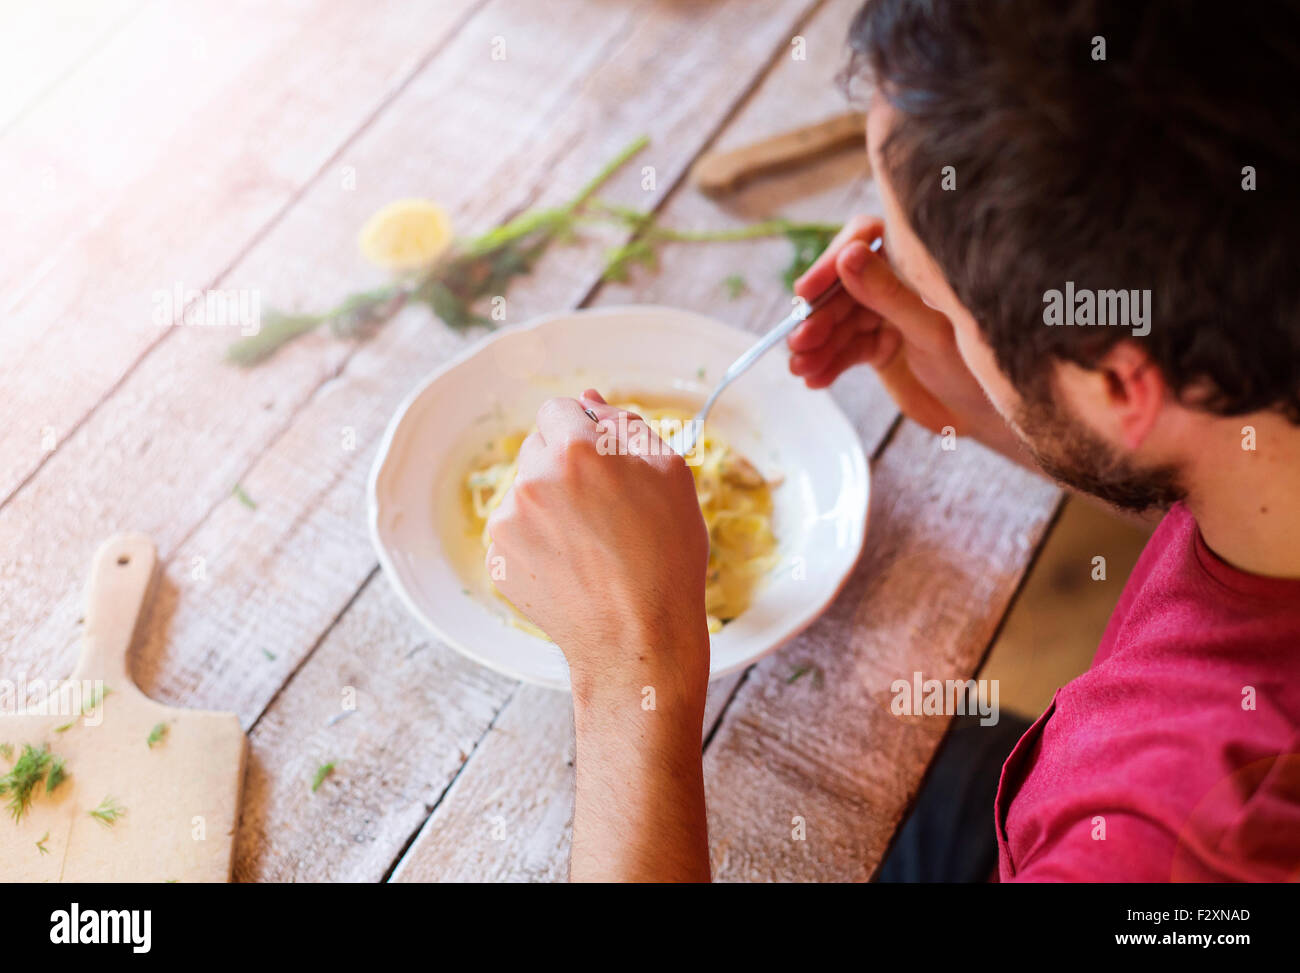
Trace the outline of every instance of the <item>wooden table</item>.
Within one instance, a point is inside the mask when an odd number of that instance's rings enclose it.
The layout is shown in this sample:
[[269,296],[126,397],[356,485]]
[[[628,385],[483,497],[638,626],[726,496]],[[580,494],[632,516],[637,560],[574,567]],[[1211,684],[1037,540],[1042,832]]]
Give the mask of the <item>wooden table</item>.
[[[566,877],[573,776],[568,696],[511,682],[438,645],[406,615],[378,570],[364,522],[364,481],[385,423],[415,381],[483,335],[457,331],[411,307],[365,344],[313,334],[254,370],[238,371],[221,360],[230,329],[153,325],[154,296],[173,287],[255,289],[266,307],[318,308],[382,278],[356,254],[355,231],[378,206],[410,194],[442,201],[463,233],[484,230],[526,207],[563,200],[639,133],[653,144],[607,187],[606,198],[657,210],[671,226],[717,228],[773,214],[830,221],[878,207],[862,155],[851,153],[748,188],[722,206],[692,191],[683,176],[703,149],[726,148],[845,109],[833,77],[844,61],[844,31],[858,1],[445,0],[435,3],[58,0],[4,41],[11,78],[0,104],[0,182],[6,197],[0,255],[4,315],[0,338],[0,624],[4,677],[59,678],[71,670],[90,555],[107,535],[127,527],[148,532],[159,545],[165,575],[134,662],[141,688],[165,702],[238,712],[252,746],[235,871],[239,880],[558,880]],[[871,877],[946,730],[947,718],[892,716],[890,685],[896,678],[965,678],[976,670],[1059,505],[1057,489],[964,440],[953,450],[900,417],[869,372],[856,371],[835,389],[873,459],[868,549],[838,601],[808,633],[743,674],[715,683],[704,742],[714,873],[721,880],[859,880]],[[659,270],[614,287],[599,280],[606,240],[556,249],[508,294],[508,322],[579,305],[656,302],[692,308],[752,329],[781,317],[786,241],[675,246]],[[308,784],[323,761],[338,768],[315,795]],[[729,300],[723,278],[742,272],[749,290]],[[237,482],[256,507],[231,494]]]

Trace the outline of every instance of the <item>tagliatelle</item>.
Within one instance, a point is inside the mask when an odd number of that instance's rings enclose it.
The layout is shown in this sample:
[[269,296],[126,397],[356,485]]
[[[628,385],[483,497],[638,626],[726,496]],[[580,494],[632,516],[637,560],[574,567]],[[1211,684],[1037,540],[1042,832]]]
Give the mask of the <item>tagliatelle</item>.
[[[777,562],[776,541],[772,528],[772,482],[765,479],[710,426],[702,429],[690,467],[711,544],[704,596],[710,632],[716,632],[747,609],[758,584]],[[479,529],[484,549],[490,544],[486,522],[510,489],[516,475],[518,451],[527,433],[515,433],[493,443],[489,461],[471,471],[465,479],[466,507]],[[670,408],[646,408],[634,403],[621,403],[617,407],[641,415],[665,439],[671,431],[692,420],[690,413]],[[512,608],[512,624],[545,638],[544,634]]]

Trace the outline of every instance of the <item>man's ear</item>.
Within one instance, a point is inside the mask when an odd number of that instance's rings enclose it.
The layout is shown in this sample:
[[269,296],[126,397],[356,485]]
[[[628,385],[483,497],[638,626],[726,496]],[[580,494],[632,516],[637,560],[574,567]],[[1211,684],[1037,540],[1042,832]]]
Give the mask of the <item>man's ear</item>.
[[1138,450],[1154,427],[1169,395],[1169,390],[1157,365],[1138,341],[1126,340],[1115,344],[1102,358],[1096,367],[1104,379],[1107,404],[1112,411],[1111,420],[1117,427],[1121,441],[1128,450]]

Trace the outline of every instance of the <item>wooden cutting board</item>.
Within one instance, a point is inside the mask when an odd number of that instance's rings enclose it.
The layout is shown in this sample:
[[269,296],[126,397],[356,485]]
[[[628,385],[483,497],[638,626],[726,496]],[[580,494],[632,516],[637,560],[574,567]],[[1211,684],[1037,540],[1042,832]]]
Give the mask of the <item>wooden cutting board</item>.
[[[140,534],[121,534],[107,541],[95,555],[88,593],[82,654],[71,680],[50,685],[18,685],[18,675],[0,671],[0,678],[15,681],[15,694],[0,710],[0,743],[12,748],[11,757],[0,750],[0,775],[8,775],[28,743],[64,760],[67,777],[47,794],[48,776],[32,789],[30,803],[16,822],[7,805],[13,800],[13,788],[0,796],[0,875],[5,881],[220,882],[229,881],[246,749],[244,735],[235,714],[171,708],[147,698],[130,679],[127,654],[156,575],[157,553],[150,539]],[[43,707],[33,704],[52,693],[54,699]]]

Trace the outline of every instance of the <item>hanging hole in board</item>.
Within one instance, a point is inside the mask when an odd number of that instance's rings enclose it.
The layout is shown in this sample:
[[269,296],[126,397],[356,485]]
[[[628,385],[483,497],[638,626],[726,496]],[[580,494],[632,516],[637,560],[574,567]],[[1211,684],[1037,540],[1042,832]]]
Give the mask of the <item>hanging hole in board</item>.
[[126,565],[129,563],[130,559],[129,555],[123,554],[117,558],[117,563],[120,565]]

